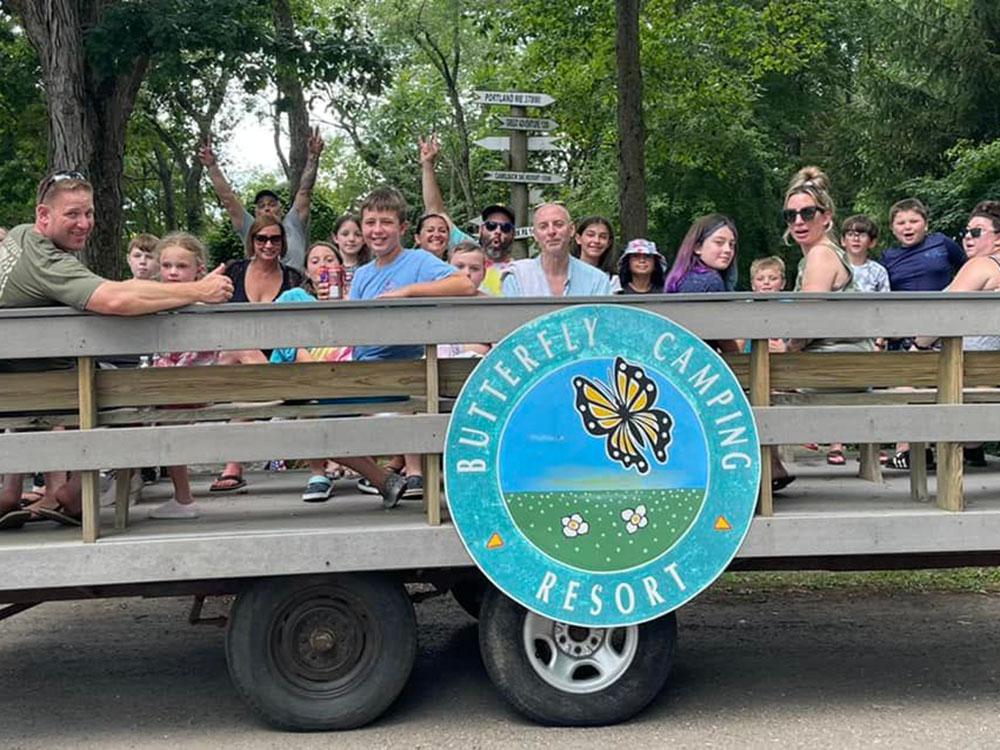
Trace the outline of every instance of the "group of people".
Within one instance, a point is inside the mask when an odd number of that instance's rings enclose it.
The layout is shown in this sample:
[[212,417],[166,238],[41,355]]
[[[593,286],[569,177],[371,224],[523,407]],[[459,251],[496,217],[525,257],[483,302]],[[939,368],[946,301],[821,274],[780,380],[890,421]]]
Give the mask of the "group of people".
[[[245,257],[210,270],[204,243],[188,233],[174,232],[161,239],[143,234],[130,241],[127,258],[133,279],[113,282],[92,274],[77,258],[94,227],[93,188],[84,175],[73,171],[51,173],[38,186],[34,223],[12,228],[0,244],[0,308],[62,304],[103,314],[138,315],[190,305],[230,302],[281,303],[338,299],[365,300],[408,297],[509,296],[588,296],[726,292],[736,289],[739,234],[733,219],[721,214],[704,215],[692,224],[669,264],[652,240],[630,237],[618,254],[611,220],[595,215],[576,222],[562,203],[542,203],[532,215],[536,257],[513,260],[516,215],[503,204],[484,207],[475,237],[461,230],[447,212],[434,171],[439,146],[433,137],[419,142],[423,211],[415,223],[412,248],[406,248],[409,209],[402,195],[393,188],[377,188],[363,200],[358,213],[340,216],[329,238],[310,243],[307,238],[310,198],[323,141],[314,133],[306,168],[289,212],[285,213],[279,195],[266,189],[254,196],[254,215],[247,212],[223,174],[209,143],[198,152],[213,186],[245,248]],[[985,201],[974,208],[962,236],[964,250],[942,234],[929,232],[927,208],[916,198],[893,205],[888,221],[897,243],[874,261],[869,255],[880,237],[876,222],[864,215],[851,216],[838,225],[829,180],[821,170],[810,167],[799,171],[788,185],[782,213],[786,240],[801,249],[793,290],[816,292],[889,291],[975,291],[1000,289],[1000,202]],[[357,472],[361,490],[381,495],[386,508],[406,497],[422,497],[421,460],[408,454],[381,465],[370,458],[315,457],[302,499],[320,502],[330,498],[336,470]],[[211,352],[164,352],[151,357],[155,367],[322,361],[413,359],[423,356],[420,346],[328,347],[319,342],[313,348]],[[0,495],[0,529],[16,528],[36,519],[77,520],[80,514],[80,477],[55,472],[46,476],[44,492],[24,505],[20,476],[6,475]],[[928,348],[935,342],[921,338],[908,341],[857,339],[771,340],[772,351],[868,351],[878,346]],[[194,518],[198,514],[185,467],[170,467],[174,498],[151,512],[157,518]],[[786,288],[786,267],[779,256],[757,258],[751,266],[750,289],[763,294]],[[245,488],[242,464],[230,462],[209,489],[227,493]],[[489,348],[484,345],[441,346],[440,356],[479,356]],[[968,348],[1000,349],[1000,335],[966,339]],[[781,489],[794,479],[777,460],[773,469],[774,489]],[[889,464],[908,468],[906,446],[901,444]],[[741,351],[746,342],[715,341],[720,352]],[[843,464],[843,446],[832,445],[827,460]],[[23,362],[0,361],[0,372],[25,367]],[[34,363],[47,369],[59,363]]]

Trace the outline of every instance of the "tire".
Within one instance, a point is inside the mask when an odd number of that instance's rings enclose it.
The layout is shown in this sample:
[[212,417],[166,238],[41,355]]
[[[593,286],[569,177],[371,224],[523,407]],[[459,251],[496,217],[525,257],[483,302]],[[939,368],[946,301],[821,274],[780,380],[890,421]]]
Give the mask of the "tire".
[[231,611],[226,639],[226,657],[233,686],[254,713],[276,728],[301,731],[351,729],[373,722],[393,703],[407,682],[416,655],[416,620],[412,604],[402,584],[375,574],[343,574],[265,579],[239,595]]
[[666,683],[673,661],[677,635],[676,617],[673,613],[644,624],[627,628],[603,629],[574,628],[531,613],[493,587],[486,592],[480,617],[479,633],[481,654],[491,680],[505,699],[519,712],[538,723],[557,726],[603,726],[625,721],[649,705]]
[[476,575],[459,580],[449,588],[452,596],[462,609],[474,619],[479,619],[481,609],[487,589],[491,587],[485,576],[481,575],[477,570]]

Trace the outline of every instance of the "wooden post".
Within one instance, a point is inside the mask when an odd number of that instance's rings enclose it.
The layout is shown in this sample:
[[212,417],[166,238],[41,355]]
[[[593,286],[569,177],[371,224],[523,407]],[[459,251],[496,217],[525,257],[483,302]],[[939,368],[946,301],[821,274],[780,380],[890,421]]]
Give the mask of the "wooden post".
[[[81,430],[95,429],[97,423],[97,408],[94,359],[90,357],[79,357],[78,362],[78,391],[79,425]],[[99,470],[82,471],[82,514],[83,542],[94,543],[99,538]]]
[[119,531],[125,530],[128,526],[131,495],[131,481],[134,470],[130,468],[122,468],[117,470],[116,475],[115,525],[115,529]]
[[[511,171],[522,172],[527,171],[528,161],[528,138],[527,131],[521,130],[513,130],[510,135],[510,146],[509,163]],[[526,183],[511,183],[511,207],[515,215],[515,223],[516,227],[528,226],[529,200],[529,188]],[[512,257],[522,259],[528,257],[528,247],[526,242],[522,240],[516,240],[512,248]],[[525,117],[527,112],[525,107],[512,106],[510,112],[512,117]]]
[[[434,526],[441,525],[441,456],[437,454],[424,454],[424,497],[428,524]],[[425,349],[427,409],[427,414],[439,414],[439,375],[437,351],[436,345],[427,345]]]
[[927,476],[926,443],[920,442],[911,442],[909,450],[910,460],[910,489],[911,499],[920,502],[926,502],[929,498]]
[[[768,339],[754,339],[751,344],[750,367],[750,401],[752,406],[770,406],[770,352]],[[762,516],[773,516],[772,475],[772,453],[778,446],[761,446],[761,480],[758,509]]]
[[[943,509],[953,511],[964,511],[963,478],[963,443],[953,443],[937,442],[937,505]],[[939,404],[961,404],[963,397],[963,354],[961,337],[946,337],[941,339],[941,349],[938,361],[938,382],[937,395]]]
[[859,477],[875,483],[882,483],[882,475],[881,466],[879,460],[879,448],[878,444],[866,443],[859,446],[859,460],[860,464],[859,469]]

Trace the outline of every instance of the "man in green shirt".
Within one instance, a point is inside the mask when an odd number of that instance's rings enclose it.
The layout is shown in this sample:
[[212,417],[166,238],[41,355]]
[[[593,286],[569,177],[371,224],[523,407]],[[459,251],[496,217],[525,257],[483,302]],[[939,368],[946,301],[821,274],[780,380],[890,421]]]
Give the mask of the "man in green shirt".
[[[141,315],[185,306],[195,303],[221,303],[231,298],[233,291],[232,281],[222,273],[222,265],[199,281],[167,284],[146,280],[111,281],[98,276],[85,267],[77,255],[85,246],[95,224],[92,186],[80,172],[62,171],[47,176],[38,186],[34,224],[21,225],[11,229],[0,244],[0,309],[64,304],[80,310],[113,315]],[[80,515],[79,476],[59,489],[57,481],[47,482],[48,495],[24,511],[18,510],[22,476],[6,474],[0,494],[0,529],[16,527],[32,516],[49,516],[54,512],[70,518]],[[0,361],[0,372],[13,369],[10,362]]]

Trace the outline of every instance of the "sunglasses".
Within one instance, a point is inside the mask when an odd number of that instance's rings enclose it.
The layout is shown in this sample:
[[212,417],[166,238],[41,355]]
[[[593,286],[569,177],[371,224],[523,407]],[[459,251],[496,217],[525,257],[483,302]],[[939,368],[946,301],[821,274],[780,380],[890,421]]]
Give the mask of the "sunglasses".
[[280,234],[275,235],[257,234],[253,237],[254,241],[262,245],[278,245],[282,244],[282,238]]
[[505,222],[485,221],[483,225],[486,229],[486,230],[491,232],[500,229],[502,233],[508,234],[513,232],[515,227],[511,222]]
[[972,228],[968,228],[962,229],[959,233],[960,239],[965,239],[967,236],[977,240],[986,231],[991,231],[980,227],[974,227]]
[[86,176],[79,171],[71,170],[55,172],[46,179],[40,191],[40,198],[39,202],[42,202],[47,195],[50,189],[56,184],[61,182],[70,180],[84,182],[88,182]]
[[799,210],[785,209],[780,213],[785,223],[789,225],[793,224],[800,215],[804,222],[811,222],[818,214],[825,213],[824,209],[817,206],[810,206]]

